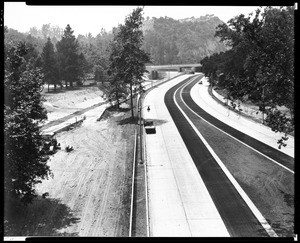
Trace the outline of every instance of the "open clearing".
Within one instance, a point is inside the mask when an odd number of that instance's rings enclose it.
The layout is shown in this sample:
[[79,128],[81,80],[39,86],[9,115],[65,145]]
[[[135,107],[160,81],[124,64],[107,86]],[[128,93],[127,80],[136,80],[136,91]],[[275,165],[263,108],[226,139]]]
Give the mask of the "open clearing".
[[104,101],[104,93],[96,86],[87,87],[86,85],[82,87],[77,87],[72,90],[62,89],[64,90],[57,89],[57,92],[55,94],[52,90],[48,93],[44,89],[43,94],[46,100],[44,103],[44,106],[47,110],[48,114],[48,118],[47,122],[53,121],[68,115],[75,112],[83,109],[83,107],[91,106],[95,104],[100,103]]
[[[30,205],[26,209],[16,202],[6,203],[5,214],[5,235],[10,236],[117,236],[128,236],[131,192],[132,163],[134,144],[135,125],[130,118],[131,113],[125,103],[120,111],[107,110],[100,121],[95,121],[101,115],[89,113],[89,117],[77,128],[57,134],[56,139],[61,145],[61,150],[51,156],[48,162],[54,177],[43,181],[35,187],[40,195],[48,191],[49,195],[46,199],[39,197]],[[80,90],[68,91],[51,95],[47,94],[47,102],[51,103],[50,107],[56,104],[59,118],[62,110],[65,114],[74,112],[69,104],[73,102],[84,102],[98,97],[92,91],[98,87],[91,87],[88,91]],[[74,150],[68,153],[64,150],[67,145],[73,146]],[[54,109],[51,116],[55,116]]]

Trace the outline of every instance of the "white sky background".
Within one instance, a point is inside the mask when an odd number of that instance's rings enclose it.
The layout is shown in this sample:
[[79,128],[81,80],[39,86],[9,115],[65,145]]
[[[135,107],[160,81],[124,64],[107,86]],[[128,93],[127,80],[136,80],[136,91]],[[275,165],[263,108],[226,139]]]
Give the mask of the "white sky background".
[[[37,30],[41,28],[43,24],[51,24],[52,27],[57,25],[64,30],[68,23],[74,31],[74,35],[91,33],[95,37],[103,27],[106,31],[110,31],[112,28],[124,23],[125,18],[138,6],[134,5],[116,6],[118,5],[104,6],[99,5],[91,6],[28,6],[23,2],[4,2],[4,25],[22,32],[26,32],[30,30],[30,27],[37,27]],[[149,6],[145,5],[143,17],[164,17],[166,16],[175,19],[181,19],[191,17],[197,18],[209,14],[213,14],[226,23],[230,19],[240,14],[245,14],[246,16],[250,13],[256,10],[259,6],[159,6]]]

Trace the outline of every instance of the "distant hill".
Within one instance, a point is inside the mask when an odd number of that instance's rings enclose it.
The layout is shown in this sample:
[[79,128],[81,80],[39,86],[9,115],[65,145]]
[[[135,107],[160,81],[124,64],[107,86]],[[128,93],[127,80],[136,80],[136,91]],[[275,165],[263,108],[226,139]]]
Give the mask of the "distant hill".
[[153,63],[157,65],[187,63],[199,63],[204,57],[227,50],[227,48],[214,37],[215,29],[218,25],[223,23],[219,18],[213,15],[208,15],[197,18],[194,17],[177,20],[167,17],[156,18],[154,17],[150,19],[149,17],[145,19],[143,28],[144,34],[144,49],[151,54]]

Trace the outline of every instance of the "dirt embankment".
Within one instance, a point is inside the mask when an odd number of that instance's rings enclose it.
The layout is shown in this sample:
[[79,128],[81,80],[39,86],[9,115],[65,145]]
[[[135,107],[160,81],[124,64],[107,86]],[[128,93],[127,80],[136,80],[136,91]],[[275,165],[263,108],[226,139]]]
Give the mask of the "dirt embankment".
[[92,106],[95,104],[100,103],[105,101],[104,96],[105,98],[104,92],[97,87],[99,86],[94,86],[88,87],[84,86],[82,87],[75,87],[72,91],[71,89],[67,90],[68,89],[58,90],[55,94],[53,91],[48,93],[49,92],[43,92],[43,95],[46,100],[43,104],[47,111],[48,121],[53,121],[81,110],[84,108]]
[[[48,162],[55,177],[42,181],[36,188],[40,195],[48,191],[49,195],[46,199],[39,197],[25,209],[21,204],[11,202],[6,204],[5,215],[6,213],[5,236],[128,236],[131,192],[131,185],[135,124],[130,118],[130,111],[126,106],[119,111],[107,110],[101,120],[97,121],[99,114],[90,115],[88,119],[83,122],[81,126],[68,131],[57,134],[56,138],[62,149],[52,156]],[[65,94],[66,100],[78,99],[82,96],[75,94]],[[68,153],[64,150],[67,145],[73,146],[74,150]]]

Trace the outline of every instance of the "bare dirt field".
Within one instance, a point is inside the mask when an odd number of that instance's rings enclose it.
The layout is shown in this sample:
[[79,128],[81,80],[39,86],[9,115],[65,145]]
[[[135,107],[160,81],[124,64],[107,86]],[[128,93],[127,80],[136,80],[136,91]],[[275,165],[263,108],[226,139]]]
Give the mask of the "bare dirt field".
[[[54,176],[37,185],[37,192],[41,195],[47,191],[50,195],[44,199],[40,196],[33,201],[27,208],[18,203],[13,201],[6,203],[5,214],[5,236],[112,236],[128,236],[130,208],[132,169],[134,144],[135,124],[130,118],[131,112],[125,103],[121,110],[110,109],[105,112],[101,120],[97,121],[100,115],[95,112],[90,111],[89,117],[80,126],[68,131],[58,133],[55,138],[61,145],[61,150],[51,156],[48,162]],[[62,92],[57,94],[46,94],[50,107],[55,104],[59,110],[63,112],[63,106],[67,107],[64,112],[70,113],[72,101],[77,104],[99,97],[97,87],[89,87],[88,90],[79,90]],[[74,150],[68,153],[64,150],[67,145],[73,146]],[[55,108],[52,113],[55,117]]]
[[55,93],[52,91],[49,92],[43,91],[43,95],[46,100],[44,103],[44,106],[47,110],[48,114],[48,122],[50,122],[58,119],[80,110],[85,107],[94,105],[95,104],[100,103],[104,101],[104,95],[103,91],[96,86],[85,86],[83,87],[76,87],[72,90],[62,89],[64,90],[57,89],[57,92]]

